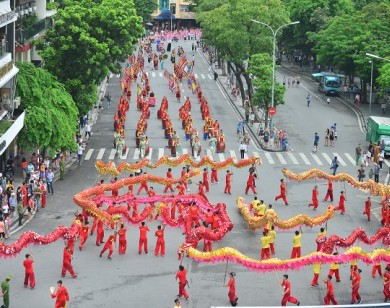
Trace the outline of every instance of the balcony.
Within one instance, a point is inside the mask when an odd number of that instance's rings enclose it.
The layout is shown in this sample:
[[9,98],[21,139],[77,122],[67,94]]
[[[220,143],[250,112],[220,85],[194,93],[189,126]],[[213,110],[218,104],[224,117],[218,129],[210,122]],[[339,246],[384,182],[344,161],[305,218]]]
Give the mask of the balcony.
[[47,17],[47,18],[40,20],[33,24],[25,28],[21,28],[16,30],[15,37],[17,42],[22,45],[29,42],[35,38],[39,37],[42,33],[49,29],[53,26],[53,22],[52,18]]
[[195,19],[196,13],[194,12],[188,12],[183,11],[179,12],[180,13],[176,15],[177,20],[178,19]]

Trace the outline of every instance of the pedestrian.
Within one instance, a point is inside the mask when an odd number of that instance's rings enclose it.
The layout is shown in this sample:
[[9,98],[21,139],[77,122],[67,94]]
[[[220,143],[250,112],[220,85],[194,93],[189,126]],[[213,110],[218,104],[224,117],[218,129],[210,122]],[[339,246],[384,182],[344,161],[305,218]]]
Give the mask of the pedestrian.
[[244,159],[246,151],[247,151],[247,145],[243,142],[245,141],[241,141],[240,145],[239,146],[240,155],[241,159]]
[[386,104],[384,101],[381,105],[382,114],[385,114],[386,112]]
[[86,220],[80,231],[79,236],[80,240],[79,245],[79,250],[81,251],[85,243],[88,238],[89,234],[89,224],[88,220]]
[[175,302],[175,306],[172,308],[181,308],[182,307],[179,299],[175,299],[174,304]]
[[361,167],[357,170],[358,176],[358,180],[359,182],[363,182],[363,180],[365,177],[365,171],[363,165],[361,165]]
[[84,148],[81,142],[80,144],[79,142],[78,147],[77,153],[78,159],[78,165],[81,165],[82,156],[83,154]]
[[384,160],[385,158],[385,151],[383,150],[381,150],[378,158],[379,162],[380,171],[381,169],[382,171],[383,165]]
[[49,167],[48,173],[47,171],[46,178],[47,192],[52,194],[52,195],[54,194],[53,185],[54,174],[51,167],[50,169]]
[[155,235],[157,238],[155,249],[155,256],[157,256],[160,254],[163,258],[165,254],[165,242],[164,235],[165,227],[160,225],[159,225],[156,230]]
[[17,205],[18,219],[18,226],[22,226],[22,222],[24,214],[25,208],[24,208],[22,203],[20,200]]
[[[168,190],[169,189],[172,191],[170,192],[174,192],[172,185],[172,184],[167,183],[164,189],[164,193],[166,193]],[[172,172],[172,169],[170,168],[169,167],[166,175],[167,179],[171,179],[173,178],[171,170]]]
[[301,254],[301,246],[302,230],[301,232],[297,230],[295,232],[295,236],[293,236],[293,247],[291,255],[291,259],[298,258],[300,258]]
[[379,261],[375,263],[372,269],[372,273],[371,271],[372,278],[375,278],[376,276],[376,272],[378,272],[378,274],[381,278],[382,276],[382,271],[381,262]]
[[142,250],[142,245],[144,249],[144,251],[147,255],[148,251],[147,234],[150,230],[149,230],[148,226],[146,226],[145,222],[142,222],[140,228],[139,226],[140,233],[139,242],[138,253],[141,254]]
[[327,100],[327,104],[330,104],[330,98],[327,98],[326,102]]
[[313,263],[313,273],[314,275],[312,280],[311,285],[312,288],[319,285],[318,283],[319,275],[321,268],[321,263]]
[[374,164],[374,180],[377,184],[379,182],[379,178],[380,170],[379,164],[375,163]]
[[359,143],[357,147],[355,149],[355,156],[356,166],[358,166],[359,165],[362,152],[361,144]]
[[298,305],[296,306],[300,306],[300,302],[295,297],[291,296],[291,288],[290,283],[288,280],[288,275],[286,274],[284,275],[283,276],[283,280],[281,284],[283,291],[283,297],[281,302],[281,306],[286,306],[287,302],[288,302]]
[[270,258],[270,246],[271,236],[265,231],[263,231],[263,235],[261,238],[261,255],[260,259],[263,260],[271,259]]
[[287,207],[288,203],[286,195],[287,191],[286,184],[285,184],[283,179],[281,179],[280,182],[280,193],[279,195],[275,197],[275,201],[279,200],[277,199],[282,199]]
[[108,257],[110,260],[114,250],[112,245],[116,243],[116,237],[117,233],[118,232],[114,231],[114,234],[110,235],[105,244],[99,255],[100,257],[101,258],[103,254],[106,250],[109,250]]
[[337,156],[335,156],[333,160],[332,160],[330,165],[330,169],[333,169],[333,175],[336,175],[337,169],[339,166],[339,162],[337,158]]
[[[341,281],[340,277],[339,268],[340,263],[338,262],[333,262],[332,264],[331,262],[330,268],[328,274],[328,276],[333,277],[335,274],[336,282],[340,282]],[[336,256],[338,255],[338,252],[334,252],[333,255]]]
[[227,194],[231,194],[231,183],[232,179],[231,178],[233,174],[233,173],[230,172],[230,170],[227,170],[225,180],[225,186],[224,193]]
[[383,292],[385,297],[384,302],[387,302],[390,298],[390,267],[388,266],[386,266],[384,275],[383,276]]
[[236,292],[235,279],[236,273],[234,272],[230,272],[232,273],[229,273],[230,278],[227,284],[224,285],[224,286],[229,288],[229,290],[228,294],[229,300],[232,306],[237,306],[238,296],[237,298]]
[[255,115],[253,111],[252,111],[250,115],[249,116],[249,122],[251,127],[253,127],[255,119]]
[[186,271],[184,267],[185,266],[179,265],[179,269],[175,277],[176,280],[179,280],[179,289],[177,297],[181,297],[184,296],[187,301],[189,298],[189,296],[186,291],[185,288],[188,283],[186,276]]
[[69,294],[65,286],[62,285],[62,280],[58,280],[57,283],[58,288],[55,294],[54,291],[54,287],[53,290],[51,292],[51,296],[52,298],[56,298],[55,307],[56,308],[62,308],[66,307],[66,301],[67,303],[70,299]]
[[329,179],[327,184],[322,184],[324,185],[328,185],[327,192],[327,193],[323,201],[328,201],[328,198],[330,198],[330,201],[333,202],[333,185],[332,180],[331,182]]
[[250,188],[255,195],[257,194],[256,190],[254,186],[254,181],[257,176],[254,172],[250,172],[248,177],[246,186],[245,193],[247,195]]
[[30,254],[26,254],[25,256],[26,258],[23,263],[23,265],[25,268],[25,274],[24,285],[25,289],[27,287],[29,282],[30,282],[30,288],[33,289],[35,288],[35,276],[34,272],[33,267],[34,260],[32,255]]
[[368,196],[365,202],[365,208],[363,214],[363,215],[367,215],[368,221],[370,221],[371,207],[371,200],[369,196]]
[[127,241],[126,236],[127,228],[125,228],[123,223],[122,223],[120,228],[117,233],[118,233],[119,237],[119,242],[118,253],[121,254],[125,254],[127,249]]
[[316,132],[314,136],[314,141],[313,148],[312,152],[315,153],[317,152],[319,140],[320,139],[318,133]]
[[346,211],[345,208],[345,201],[347,201],[345,197],[344,191],[341,191],[340,195],[339,204],[337,208],[334,209],[336,210],[340,210],[342,215],[344,215]]
[[71,274],[72,278],[76,278],[78,275],[75,273],[71,263],[73,257],[71,252],[68,246],[66,246],[64,247],[63,256],[63,261],[61,275],[63,277],[65,277],[67,270]]
[[3,300],[4,308],[9,308],[9,304],[10,300],[9,298],[10,288],[9,282],[12,278],[12,275],[7,275],[5,279],[5,281],[3,281],[1,285],[1,289]]
[[88,123],[87,124],[84,129],[85,131],[85,136],[86,140],[90,139],[91,137],[91,133],[92,127],[90,122]]
[[308,93],[306,99],[307,103],[307,107],[310,107],[311,100],[311,96],[310,93]]
[[111,97],[110,92],[108,92],[105,97],[107,101],[107,108],[109,109],[111,105]]
[[358,304],[361,304],[362,300],[360,295],[359,292],[361,277],[360,273],[363,271],[360,269],[356,270],[358,271],[353,272],[352,277],[352,286],[351,284],[352,291],[352,295],[351,304],[354,304],[356,300],[357,302],[358,300]]
[[335,135],[333,130],[329,130],[329,145],[333,147],[335,146],[334,139],[335,139]]
[[313,209],[316,210],[319,204],[318,199],[318,187],[319,186],[315,185],[312,191],[312,203],[309,204],[309,208],[311,206],[313,206]]
[[329,305],[329,304],[331,301],[333,305],[338,305],[338,302],[335,300],[334,293],[333,285],[331,281],[332,277],[330,276],[328,276],[326,280],[323,280],[326,285],[327,289],[327,292],[324,298],[324,305]]

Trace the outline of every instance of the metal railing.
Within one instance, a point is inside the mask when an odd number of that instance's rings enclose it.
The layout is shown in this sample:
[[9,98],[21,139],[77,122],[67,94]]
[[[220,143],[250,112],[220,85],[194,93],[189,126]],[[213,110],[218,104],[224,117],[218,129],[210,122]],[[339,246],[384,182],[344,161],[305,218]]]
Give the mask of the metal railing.
[[39,34],[49,29],[53,26],[53,22],[52,18],[47,17],[47,18],[40,20],[34,24],[26,28],[21,28],[16,30],[15,36],[16,40],[19,44],[24,44],[30,41],[36,37]]

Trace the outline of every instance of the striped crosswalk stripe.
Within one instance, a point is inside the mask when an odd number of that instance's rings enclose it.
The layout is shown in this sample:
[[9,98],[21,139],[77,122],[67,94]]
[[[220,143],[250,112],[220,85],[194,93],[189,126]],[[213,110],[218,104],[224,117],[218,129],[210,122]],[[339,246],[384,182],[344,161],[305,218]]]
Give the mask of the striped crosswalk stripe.
[[299,153],[300,156],[306,165],[310,165],[310,162],[304,153]]
[[87,155],[86,153],[84,160],[89,160],[91,158],[92,154],[94,151],[94,149],[90,149],[87,151]]
[[184,156],[184,154],[188,154],[188,149],[187,148],[183,148],[182,150],[183,154]]
[[205,79],[205,75],[203,74],[201,74],[202,79]]
[[285,164],[284,165],[288,163],[286,161],[281,153],[276,153],[277,156],[281,164]]
[[310,153],[312,157],[316,162],[318,165],[323,165],[322,161],[318,158],[317,154]]
[[159,159],[164,156],[164,148],[159,148],[158,155],[158,159]]
[[152,72],[152,77],[155,77],[156,76],[155,72]]
[[212,79],[214,78],[210,75],[208,75],[209,80],[210,79]]
[[120,153],[120,157],[123,161],[124,160],[126,159],[130,149],[128,148],[126,148],[126,150],[124,154]]
[[149,155],[148,153],[147,157],[150,161],[152,158],[153,148],[149,148]]
[[105,148],[101,148],[98,153],[97,158],[97,160],[101,160],[103,157],[105,150]]
[[140,156],[140,152],[139,148],[136,148],[133,156],[133,160],[138,160]]
[[344,166],[348,166],[347,165],[345,162],[338,153],[333,153],[334,156],[337,157],[338,162],[339,160],[340,165]]
[[212,160],[213,158],[213,157],[212,153],[210,149],[206,149],[206,155],[210,157]]
[[244,153],[244,159],[248,159],[248,154],[246,153]]
[[197,73],[196,75],[195,73],[194,76],[197,80],[198,76]]
[[293,163],[293,164],[298,165],[299,163],[298,161],[293,154],[294,153],[288,152],[287,153],[289,157]]
[[235,160],[237,160],[237,158],[235,152],[232,150],[229,151],[230,157],[231,157]]
[[329,157],[327,153],[321,153],[322,155],[325,159],[329,165],[330,165],[332,161],[330,157]]
[[270,165],[271,164],[275,164],[275,163],[270,153],[269,152],[265,152],[265,154],[266,158]]
[[356,164],[355,158],[354,160],[351,155],[348,153],[344,153],[344,154],[350,162],[354,165]]
[[111,149],[110,155],[109,156],[109,160],[113,160],[115,157],[117,151],[115,150],[117,149]]
[[390,167],[390,165],[389,161],[385,159],[384,162],[386,166]]
[[159,77],[163,77],[163,73],[161,72],[159,72]]
[[225,159],[225,157],[223,153],[218,153],[219,161],[224,161]]

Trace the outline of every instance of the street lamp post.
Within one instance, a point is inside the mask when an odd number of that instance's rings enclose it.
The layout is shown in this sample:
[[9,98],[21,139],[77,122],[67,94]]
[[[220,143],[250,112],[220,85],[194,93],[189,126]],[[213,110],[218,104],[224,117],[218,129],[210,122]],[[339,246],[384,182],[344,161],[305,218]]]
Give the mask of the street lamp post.
[[272,80],[271,99],[271,107],[274,107],[275,91],[275,71],[276,53],[276,38],[278,31],[284,27],[300,23],[300,21],[297,21],[285,24],[281,26],[275,30],[269,25],[260,21],[255,20],[251,18],[251,21],[262,25],[270,29],[273,35],[273,53],[272,72]]
[[[370,61],[371,65],[371,74],[370,87],[370,91],[369,108],[369,115],[371,115],[372,98],[373,86],[373,60]],[[389,62],[390,62],[390,59],[387,59],[370,53],[366,53],[366,56],[377,59],[383,60]]]

